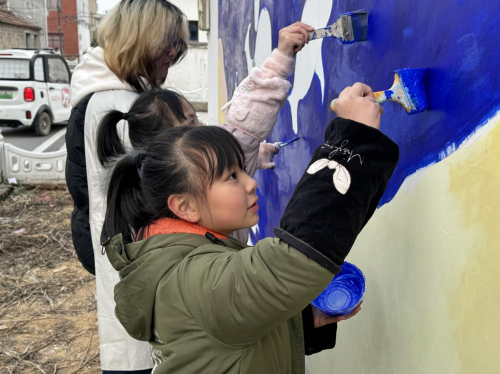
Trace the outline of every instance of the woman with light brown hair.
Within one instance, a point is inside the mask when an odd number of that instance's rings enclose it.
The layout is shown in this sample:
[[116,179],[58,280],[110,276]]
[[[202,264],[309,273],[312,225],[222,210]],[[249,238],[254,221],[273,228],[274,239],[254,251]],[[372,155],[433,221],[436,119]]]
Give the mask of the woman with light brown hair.
[[[113,288],[120,278],[102,252],[100,237],[105,209],[103,186],[106,173],[99,163],[95,143],[98,126],[103,116],[111,110],[127,113],[140,92],[159,89],[166,78],[170,67],[180,61],[187,51],[188,33],[186,17],[177,7],[165,0],[122,0],[99,24],[94,39],[95,47],[88,50],[82,61],[75,69],[71,84],[71,102],[74,107],[68,124],[66,139],[68,154],[66,173],[67,184],[74,201],[74,210],[72,216],[72,238],[79,259],[87,270],[96,275],[98,320],[101,367],[104,373],[150,373],[153,366],[151,349],[147,343],[137,341],[131,338],[116,319],[114,313]],[[126,120],[119,123],[119,133],[125,145],[129,144]]]

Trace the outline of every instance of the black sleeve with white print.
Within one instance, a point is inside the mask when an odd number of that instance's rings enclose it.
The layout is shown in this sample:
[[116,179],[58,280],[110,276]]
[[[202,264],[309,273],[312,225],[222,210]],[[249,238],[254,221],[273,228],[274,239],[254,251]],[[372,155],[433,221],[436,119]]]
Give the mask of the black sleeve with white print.
[[399,159],[399,147],[390,139],[378,130],[360,123],[336,117],[329,125],[325,133],[325,143],[317,148],[307,169],[297,186],[280,222],[280,227],[274,230],[275,235],[334,273],[338,273],[357,236],[373,214],[385,190]]

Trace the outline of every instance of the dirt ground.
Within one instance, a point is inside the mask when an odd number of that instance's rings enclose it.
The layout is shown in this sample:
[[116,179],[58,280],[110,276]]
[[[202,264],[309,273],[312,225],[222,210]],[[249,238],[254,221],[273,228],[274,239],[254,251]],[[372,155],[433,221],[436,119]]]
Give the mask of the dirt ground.
[[98,339],[94,277],[83,269],[76,257],[71,241],[70,222],[72,203],[69,193],[63,190],[49,190],[16,188],[0,205],[0,373],[99,373]]

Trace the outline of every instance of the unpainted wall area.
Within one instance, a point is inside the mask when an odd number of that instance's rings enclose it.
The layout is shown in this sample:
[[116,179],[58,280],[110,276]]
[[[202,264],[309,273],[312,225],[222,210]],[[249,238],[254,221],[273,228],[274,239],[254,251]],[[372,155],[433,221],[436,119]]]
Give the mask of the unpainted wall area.
[[258,172],[260,215],[259,225],[253,229],[253,240],[271,235],[316,146],[321,143],[324,129],[334,116],[328,105],[345,87],[359,80],[378,90],[388,89],[392,85],[394,69],[409,68],[428,68],[428,93],[432,111],[410,116],[398,104],[386,103],[381,129],[400,145],[401,159],[378,210],[359,238],[348,260],[359,266],[367,276],[367,293],[362,312],[355,318],[340,325],[336,349],[307,359],[310,373],[500,373],[500,325],[495,317],[500,298],[500,281],[494,264],[498,263],[499,236],[494,226],[498,219],[500,176],[494,171],[500,156],[495,146],[500,140],[500,70],[500,44],[495,36],[500,32],[500,17],[497,0],[483,0],[479,6],[474,0],[414,1],[407,0],[369,1],[297,0],[293,1],[249,0],[239,2],[219,0],[218,16],[219,84],[209,92],[219,97],[219,108],[231,97],[234,89],[253,66],[259,66],[277,45],[279,28],[300,20],[319,28],[333,23],[341,13],[364,8],[369,11],[369,36],[366,42],[344,45],[332,38],[309,43],[297,56],[295,71],[290,78],[293,88],[268,141],[281,141],[299,135],[301,140],[283,149],[276,158],[277,170]]

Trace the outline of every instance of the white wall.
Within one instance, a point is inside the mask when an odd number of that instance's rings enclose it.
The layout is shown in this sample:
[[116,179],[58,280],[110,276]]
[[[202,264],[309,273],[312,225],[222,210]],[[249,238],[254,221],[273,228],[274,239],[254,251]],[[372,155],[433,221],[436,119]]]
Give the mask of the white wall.
[[[178,7],[186,16],[188,20],[194,21],[198,21],[198,0],[170,0],[170,2]],[[198,42],[205,43],[208,41],[208,36],[206,31],[198,30],[198,38],[199,38]],[[217,1],[211,1],[212,4]]]
[[208,116],[211,118],[218,118],[220,106],[218,96],[218,22],[218,1],[210,1],[210,30],[208,34],[208,69],[210,73],[208,77]]
[[206,45],[198,46],[190,46],[184,59],[177,65],[170,68],[164,87],[176,90],[185,96],[189,101],[197,103],[206,103],[208,99],[208,89],[207,85],[208,75],[208,49]]
[[45,0],[25,0],[23,1],[19,0],[15,1],[10,0],[8,3],[10,8],[17,14],[29,22],[38,26],[42,28],[38,33],[38,45],[33,46],[39,48],[43,48],[47,47],[47,17],[48,13],[46,9]]
[[78,27],[79,51],[80,57],[85,53],[90,46],[90,23],[89,25],[90,14],[88,6],[88,0],[77,0]]

